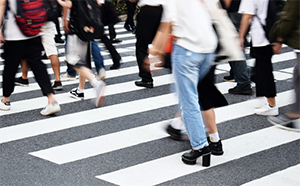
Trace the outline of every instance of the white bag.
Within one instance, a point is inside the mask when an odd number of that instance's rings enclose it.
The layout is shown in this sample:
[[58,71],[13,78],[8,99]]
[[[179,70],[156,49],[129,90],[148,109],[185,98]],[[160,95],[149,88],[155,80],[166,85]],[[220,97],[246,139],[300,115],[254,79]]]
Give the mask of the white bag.
[[207,6],[214,25],[216,29],[219,39],[219,43],[221,47],[220,51],[216,54],[216,58],[221,58],[219,57],[227,56],[227,58],[223,59],[218,62],[239,61],[245,60],[245,56],[242,50],[239,45],[239,39],[237,31],[232,22],[228,16],[227,12],[222,7],[219,1],[220,0],[205,0],[205,2]]

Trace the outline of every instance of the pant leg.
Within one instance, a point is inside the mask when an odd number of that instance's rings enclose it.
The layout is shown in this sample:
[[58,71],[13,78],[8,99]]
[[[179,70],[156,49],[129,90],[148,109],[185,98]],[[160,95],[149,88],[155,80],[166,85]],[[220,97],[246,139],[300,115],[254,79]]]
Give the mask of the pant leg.
[[45,96],[51,93],[54,93],[53,89],[51,85],[49,76],[47,71],[46,66],[41,60],[41,50],[39,46],[40,46],[41,42],[41,37],[34,37],[36,38],[26,40],[25,43],[26,44],[23,49],[25,52],[24,57],[27,61],[27,62],[33,73],[37,82],[41,88],[43,95]]
[[[73,77],[76,77],[77,73],[73,68],[72,66],[67,63],[67,70],[66,70],[69,75]],[[67,35],[69,34],[65,34],[65,53],[67,53],[67,46],[66,48],[67,44],[67,37],[68,39]]]
[[125,24],[126,25],[130,25],[131,27],[131,28],[135,26],[134,21],[133,19],[136,8],[137,3],[133,3],[129,1],[126,1],[127,9],[127,18]]
[[178,97],[182,112],[182,116],[190,141],[192,148],[196,150],[200,149],[208,145],[206,137],[206,131],[204,126],[199,104],[198,103],[198,92],[197,87],[199,80],[199,76],[202,72],[202,70],[209,68],[214,58],[214,54],[200,54],[189,51],[177,45],[175,45],[173,49],[172,58],[172,65],[173,73],[175,80],[175,84],[178,95]]
[[297,59],[296,58],[296,63],[294,68],[293,77],[293,85],[295,92],[295,102],[293,108],[293,112],[299,113],[300,115],[300,53],[296,53]]
[[15,75],[18,69],[18,67],[21,61],[22,52],[23,52],[21,45],[21,41],[6,41],[6,43],[4,45],[5,60],[4,63],[3,77],[2,86],[3,87],[2,92],[3,90],[3,96],[8,97],[10,97],[13,91],[14,91],[14,87],[15,83],[14,84],[15,79]]
[[272,62],[271,60],[273,53],[271,45],[267,45],[269,46],[261,47],[255,47],[256,59],[255,65],[255,70],[256,96],[263,96],[268,98],[275,97],[276,95],[276,88],[274,80]]
[[102,41],[105,45],[107,49],[108,49],[113,61],[114,65],[119,65],[120,63],[121,57],[115,48],[112,44],[112,43],[108,38],[106,35],[103,35],[101,39]]
[[236,81],[238,86],[248,85],[250,84],[250,80],[248,76],[247,64],[245,60],[241,61],[235,61],[231,62],[232,66],[232,69],[235,81]]
[[108,26],[109,32],[110,40],[112,40],[116,38],[116,34],[114,26],[114,24],[109,24]]
[[95,64],[96,70],[98,73],[101,68],[105,68],[102,55],[101,55],[99,46],[98,45],[96,41],[93,41],[91,42],[92,46],[92,56]]
[[155,36],[157,30],[159,26],[162,14],[162,7],[150,7],[146,6],[141,8],[137,19],[136,38],[137,38],[136,45],[136,53],[137,61],[139,69],[139,76],[143,79],[141,80],[147,82],[151,82],[153,81],[151,73],[145,70],[144,67],[144,60],[148,55],[147,48],[148,50],[148,45],[151,44]]

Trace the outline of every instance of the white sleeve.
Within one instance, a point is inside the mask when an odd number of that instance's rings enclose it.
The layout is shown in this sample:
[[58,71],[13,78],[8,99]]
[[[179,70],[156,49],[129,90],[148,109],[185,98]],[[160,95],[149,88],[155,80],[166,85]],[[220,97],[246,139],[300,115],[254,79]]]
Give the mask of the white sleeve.
[[175,9],[175,2],[172,0],[165,0],[165,3],[163,5],[163,12],[161,20],[161,22],[172,22],[174,19],[176,15],[175,12],[174,7]]
[[255,3],[254,0],[241,0],[241,4],[240,4],[238,13],[245,14],[247,14],[254,15],[257,10],[256,9],[254,3]]

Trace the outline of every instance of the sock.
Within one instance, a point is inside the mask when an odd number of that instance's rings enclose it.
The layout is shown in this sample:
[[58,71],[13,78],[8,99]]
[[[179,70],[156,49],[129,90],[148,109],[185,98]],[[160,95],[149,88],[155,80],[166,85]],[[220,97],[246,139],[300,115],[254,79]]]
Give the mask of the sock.
[[98,82],[96,78],[95,78],[93,79],[92,80],[90,83],[94,88],[97,88],[100,84],[99,80]]
[[172,121],[170,125],[175,129],[180,130],[185,130],[184,124],[181,118],[182,117],[178,117],[173,120]]
[[79,88],[78,86],[77,91],[77,93],[84,93],[84,90]]
[[268,104],[270,108],[274,108],[276,106],[272,106]]
[[220,140],[218,132],[211,134],[209,134],[210,140],[212,142],[218,142]]

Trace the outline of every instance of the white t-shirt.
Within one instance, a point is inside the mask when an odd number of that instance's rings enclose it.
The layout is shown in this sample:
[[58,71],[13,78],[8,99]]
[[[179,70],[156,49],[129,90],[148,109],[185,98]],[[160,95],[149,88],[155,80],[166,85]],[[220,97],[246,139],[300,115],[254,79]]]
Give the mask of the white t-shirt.
[[266,25],[266,20],[268,8],[268,4],[269,0],[242,0],[238,12],[244,14],[248,14],[253,15],[250,30],[252,41],[253,46],[258,47],[266,46],[266,45],[270,44],[268,40],[265,35],[264,28],[263,30],[262,24]]
[[172,34],[177,37],[177,44],[182,47],[194,52],[199,53],[209,53],[214,52],[217,46],[217,37],[215,32],[212,27],[211,18],[207,9],[199,0],[166,0],[166,3],[164,4],[162,22],[172,22]]
[[140,7],[147,5],[150,6],[159,6],[164,4],[165,0],[139,0],[138,5]]
[[[25,40],[31,38],[36,37],[37,36],[28,37],[23,34],[16,23],[14,16],[14,14],[17,12],[16,3],[18,1],[14,0],[9,0],[5,3],[9,3],[9,6],[10,10],[8,11],[7,12],[8,19],[4,19],[4,32],[3,32],[5,40],[10,41]],[[37,35],[38,36],[42,34]]]

